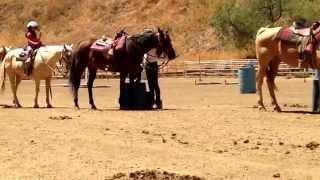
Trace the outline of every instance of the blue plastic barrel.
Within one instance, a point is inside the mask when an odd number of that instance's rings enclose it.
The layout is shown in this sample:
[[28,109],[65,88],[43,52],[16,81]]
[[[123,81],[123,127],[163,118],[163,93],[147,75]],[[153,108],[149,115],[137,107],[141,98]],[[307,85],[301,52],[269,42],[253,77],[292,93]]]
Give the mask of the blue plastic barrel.
[[256,93],[256,74],[254,66],[247,66],[239,69],[238,73],[240,88],[240,92],[241,94],[245,94]]

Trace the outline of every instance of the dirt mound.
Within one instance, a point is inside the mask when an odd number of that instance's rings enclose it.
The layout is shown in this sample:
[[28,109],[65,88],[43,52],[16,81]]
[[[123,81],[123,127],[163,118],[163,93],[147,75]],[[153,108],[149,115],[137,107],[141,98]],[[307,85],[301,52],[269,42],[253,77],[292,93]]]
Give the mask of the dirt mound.
[[320,144],[318,142],[314,141],[311,142],[307,144],[306,143],[306,148],[311,149],[309,150],[314,150],[318,148]]
[[72,117],[68,116],[50,116],[49,119],[54,120],[65,120],[72,119]]
[[132,172],[127,175],[123,173],[119,173],[109,178],[106,178],[106,180],[205,180],[205,179],[200,177],[188,175],[181,175],[164,171],[150,170],[142,170],[140,171]]

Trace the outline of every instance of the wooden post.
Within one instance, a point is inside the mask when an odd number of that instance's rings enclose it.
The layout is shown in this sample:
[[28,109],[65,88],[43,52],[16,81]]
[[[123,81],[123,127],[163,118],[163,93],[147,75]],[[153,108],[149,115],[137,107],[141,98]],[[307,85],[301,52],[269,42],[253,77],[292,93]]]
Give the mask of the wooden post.
[[198,56],[199,70],[199,80],[201,83],[202,79],[202,70],[201,65],[200,54],[200,52]]
[[304,83],[306,83],[306,70],[305,67],[303,71],[304,71],[303,75],[304,77]]

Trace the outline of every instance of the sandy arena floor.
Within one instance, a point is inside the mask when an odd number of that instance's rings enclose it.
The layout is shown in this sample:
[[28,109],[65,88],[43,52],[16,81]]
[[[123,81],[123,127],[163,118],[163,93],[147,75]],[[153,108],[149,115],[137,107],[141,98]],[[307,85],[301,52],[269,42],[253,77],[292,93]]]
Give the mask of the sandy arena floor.
[[[0,179],[118,179],[127,179],[121,175],[136,171],[149,169],[161,172],[165,171],[185,175],[192,175],[211,180],[216,179],[320,179],[320,148],[316,142],[320,142],[320,116],[307,113],[311,108],[311,78],[305,84],[302,79],[277,79],[278,90],[278,99],[285,113],[270,112],[261,112],[254,108],[257,99],[256,95],[240,95],[238,85],[212,85],[194,86],[194,79],[172,78],[161,79],[161,84],[165,111],[119,111],[117,102],[118,94],[118,80],[97,80],[95,85],[113,85],[109,88],[98,88],[94,89],[96,104],[101,110],[97,111],[89,110],[87,90],[81,88],[80,97],[80,105],[83,109],[79,111],[73,109],[73,103],[68,87],[53,87],[53,109],[33,109],[34,85],[32,81],[23,81],[19,91],[20,101],[25,108],[19,109],[10,108],[5,105],[11,105],[11,92],[9,86],[0,99]],[[45,106],[44,87],[42,87],[39,102],[40,106]],[[270,104],[270,99],[266,91],[264,91],[266,104]],[[211,82],[223,82],[223,79],[210,79]],[[53,81],[53,84],[65,83],[65,81]],[[235,82],[235,79],[228,79],[229,82]],[[306,147],[309,142],[314,143]]]

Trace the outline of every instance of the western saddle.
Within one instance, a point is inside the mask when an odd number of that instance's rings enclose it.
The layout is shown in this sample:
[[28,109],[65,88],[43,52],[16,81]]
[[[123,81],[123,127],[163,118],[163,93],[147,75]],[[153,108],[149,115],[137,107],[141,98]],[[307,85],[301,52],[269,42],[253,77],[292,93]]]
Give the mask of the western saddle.
[[123,31],[121,31],[117,33],[114,39],[108,38],[104,36],[101,38],[95,41],[90,47],[91,51],[98,52],[102,52],[104,55],[113,56],[115,52],[124,50],[126,42],[127,36],[127,34]]
[[316,61],[315,55],[316,57],[316,49],[318,42],[317,36],[319,29],[320,23],[316,22],[310,27],[299,27],[299,28],[294,26],[288,27],[283,27],[278,34],[278,38],[283,42],[287,43],[288,44],[292,44],[297,46],[299,54],[299,59],[302,61],[307,61],[311,68],[315,68],[316,64],[315,59]]

